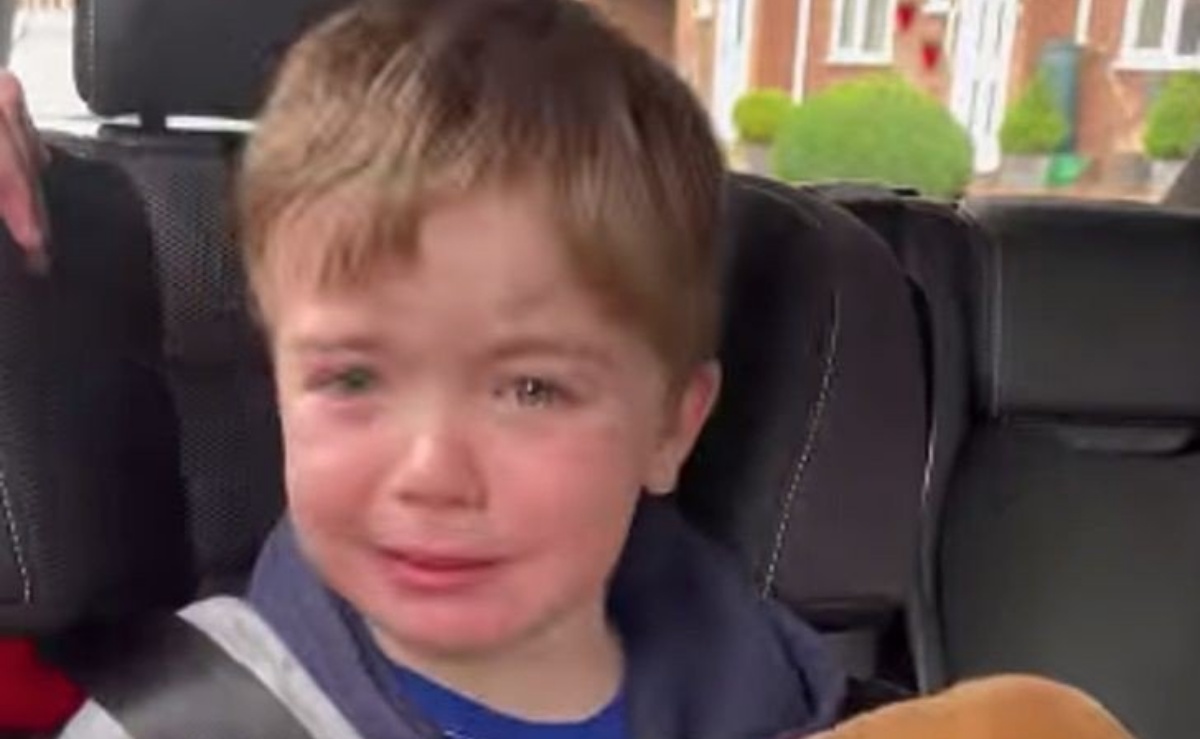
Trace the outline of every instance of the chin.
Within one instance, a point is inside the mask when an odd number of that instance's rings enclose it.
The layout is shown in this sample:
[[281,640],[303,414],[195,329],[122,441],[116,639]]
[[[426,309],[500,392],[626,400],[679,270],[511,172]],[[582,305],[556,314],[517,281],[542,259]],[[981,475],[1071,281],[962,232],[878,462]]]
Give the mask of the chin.
[[401,660],[405,654],[421,655],[442,659],[467,659],[501,651],[520,641],[532,629],[513,614],[489,613],[481,607],[437,607],[423,606],[385,615],[372,621],[372,629],[381,648],[391,657]]

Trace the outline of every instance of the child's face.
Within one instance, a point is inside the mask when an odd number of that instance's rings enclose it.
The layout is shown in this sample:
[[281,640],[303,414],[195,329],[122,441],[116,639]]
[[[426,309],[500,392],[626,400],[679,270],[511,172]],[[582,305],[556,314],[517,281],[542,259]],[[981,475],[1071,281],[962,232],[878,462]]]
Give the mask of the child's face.
[[[326,582],[367,616],[382,646],[393,658],[467,657],[597,636],[583,631],[602,628],[606,583],[624,543],[640,490],[668,491],[707,414],[717,387],[715,368],[699,369],[676,401],[670,399],[665,368],[643,339],[607,319],[569,273],[563,248],[535,196],[520,192],[478,194],[431,211],[419,229],[417,260],[390,266],[363,288],[337,291],[276,284],[267,288],[285,444],[289,507],[304,551]],[[298,242],[335,237],[330,203],[282,225],[272,238]]]

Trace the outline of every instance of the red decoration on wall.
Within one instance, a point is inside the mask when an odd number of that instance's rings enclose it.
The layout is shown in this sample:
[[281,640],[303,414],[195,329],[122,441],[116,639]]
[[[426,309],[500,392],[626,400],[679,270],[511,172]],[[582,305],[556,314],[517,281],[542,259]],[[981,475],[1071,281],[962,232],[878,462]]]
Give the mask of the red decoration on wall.
[[939,66],[942,56],[942,46],[939,41],[927,40],[922,43],[921,50],[921,59],[924,70],[928,72],[934,70]]
[[902,32],[908,31],[912,26],[916,18],[918,7],[918,3],[914,0],[903,0],[897,5],[896,12],[896,17],[899,28]]

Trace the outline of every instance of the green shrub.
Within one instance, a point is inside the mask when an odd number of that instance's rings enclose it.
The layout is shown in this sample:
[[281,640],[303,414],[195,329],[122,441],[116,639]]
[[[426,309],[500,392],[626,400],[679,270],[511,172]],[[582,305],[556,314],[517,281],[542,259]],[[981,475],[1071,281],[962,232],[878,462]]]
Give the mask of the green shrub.
[[1200,145],[1200,72],[1178,72],[1168,77],[1164,87],[1151,106],[1143,141],[1147,156],[1153,159],[1185,159]]
[[940,102],[920,91],[895,74],[871,74],[827,88],[792,110],[784,120],[775,146],[773,166],[776,175],[790,182],[832,180],[868,181],[894,186],[911,187],[931,196],[954,197],[961,194],[970,180],[972,169],[972,150],[969,136]]
[[999,135],[1001,151],[1006,154],[1021,155],[1049,154],[1055,152],[1069,133],[1069,124],[1064,114],[1054,98],[1050,87],[1045,77],[1039,74],[1030,85],[1009,108],[1005,116]]
[[733,113],[734,125],[740,140],[747,143],[770,144],[774,142],[781,122],[793,105],[791,98],[786,92],[776,89],[762,89],[747,92],[739,98],[735,105]]

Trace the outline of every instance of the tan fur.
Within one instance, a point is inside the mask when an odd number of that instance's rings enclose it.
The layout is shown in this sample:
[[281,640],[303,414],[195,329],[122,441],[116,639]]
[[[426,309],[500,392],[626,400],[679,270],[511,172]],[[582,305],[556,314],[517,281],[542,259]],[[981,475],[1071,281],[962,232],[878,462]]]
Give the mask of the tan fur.
[[1132,735],[1094,699],[1077,689],[1039,677],[1023,676],[1004,676],[967,682],[938,695],[892,705],[858,717],[814,739],[1132,739]]

